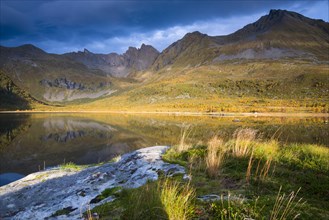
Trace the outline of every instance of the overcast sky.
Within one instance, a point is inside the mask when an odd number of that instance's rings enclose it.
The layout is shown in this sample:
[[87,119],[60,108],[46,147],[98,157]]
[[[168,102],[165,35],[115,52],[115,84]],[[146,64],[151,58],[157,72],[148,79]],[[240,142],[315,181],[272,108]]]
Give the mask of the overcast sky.
[[169,0],[165,1],[157,0],[108,1],[54,0],[40,0],[36,1],[30,0],[21,1],[17,0],[0,0],[1,7],[0,12],[0,23],[1,27],[0,38],[0,44],[4,46],[18,46],[24,44],[33,44],[48,52],[55,53],[62,53],[86,49],[96,53],[125,52],[129,46],[140,47],[141,43],[149,44],[161,51],[175,41],[181,38],[188,32],[198,31],[210,35],[224,35],[229,34],[256,20],[263,15],[267,14],[270,9],[284,9],[294,11],[309,17],[328,21],[328,0],[306,0],[302,1],[292,0],[284,0],[262,1],[258,0],[230,1],[199,1],[195,0],[183,1]]

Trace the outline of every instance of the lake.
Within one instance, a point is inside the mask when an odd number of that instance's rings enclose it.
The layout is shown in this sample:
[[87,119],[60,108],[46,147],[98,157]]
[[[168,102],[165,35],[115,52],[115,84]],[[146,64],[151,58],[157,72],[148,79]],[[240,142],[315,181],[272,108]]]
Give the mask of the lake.
[[192,116],[146,115],[104,114],[87,114],[37,113],[35,114],[0,114],[0,184],[3,185],[20,178],[30,173],[69,162],[73,162],[80,165],[85,164],[93,164],[108,161],[117,156],[141,148],[156,145],[174,145],[178,143],[184,130],[188,131],[187,142],[198,144],[206,143],[215,134],[225,137],[231,137],[236,129],[242,127],[250,127],[258,130],[261,138],[273,138],[286,143],[298,143],[319,144],[329,147],[329,129],[328,118],[312,117],[303,118],[283,117],[226,117]]

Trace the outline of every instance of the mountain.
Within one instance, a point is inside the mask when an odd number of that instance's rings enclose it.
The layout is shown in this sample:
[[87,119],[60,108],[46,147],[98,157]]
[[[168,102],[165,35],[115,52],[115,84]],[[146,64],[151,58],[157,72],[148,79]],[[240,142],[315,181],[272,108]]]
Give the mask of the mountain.
[[95,98],[112,93],[115,89],[113,83],[113,78],[108,76],[100,70],[91,70],[84,65],[69,59],[64,56],[47,53],[40,49],[32,45],[23,45],[18,47],[0,47],[0,68],[17,86],[31,94],[36,99],[49,102],[73,101],[79,99]]
[[201,64],[210,59],[214,56],[212,51],[214,46],[218,46],[214,42],[212,38],[205,34],[201,33],[197,31],[195,32],[186,34],[182,39],[172,44],[161,53],[158,57],[153,64],[156,70],[158,70],[168,65],[178,64],[187,66],[192,64],[193,65]]
[[181,39],[173,43],[160,53],[151,46],[142,44],[139,49],[130,46],[124,54],[96,54],[89,51],[67,53],[62,55],[50,54],[32,45],[23,45],[19,47],[0,47],[0,69],[12,82],[15,86],[28,94],[34,99],[53,104],[60,102],[70,110],[78,108],[97,110],[109,110],[136,109],[140,111],[150,110],[197,111],[286,111],[297,108],[307,111],[329,112],[329,53],[329,23],[319,20],[308,18],[300,14],[284,10],[271,10],[267,15],[231,34],[224,36],[210,36],[198,32],[188,33]]
[[86,108],[95,109],[105,109],[146,111],[201,112],[291,112],[295,111],[308,112],[329,112],[329,56],[329,24],[321,20],[310,19],[297,13],[283,10],[272,10],[257,21],[229,35],[223,36],[210,36],[198,32],[188,33],[181,39],[173,43],[159,55],[146,75],[148,80],[117,95],[86,104]]
[[32,109],[33,106],[39,104],[44,104],[37,100],[32,97],[25,91],[21,89],[7,76],[1,71],[0,72],[0,110],[11,110],[22,109],[20,110],[27,109]]
[[159,54],[159,53],[156,49],[149,45],[142,44],[140,48],[130,47],[124,54],[120,55],[115,53],[105,54],[95,54],[90,52],[86,49],[82,52],[75,52],[64,54],[64,56],[83,64],[90,69],[98,69],[112,76],[119,77],[127,77],[130,73],[138,71],[142,71],[148,69],[153,63]]
[[257,21],[242,28],[234,33],[224,36],[218,36],[212,37],[198,32],[188,33],[180,40],[174,43],[162,52],[155,62],[153,67],[157,70],[168,65],[188,66],[190,65],[194,66],[229,60],[245,59],[249,60],[254,59],[271,59],[292,58],[307,59],[313,61],[328,61],[329,57],[328,53],[329,49],[329,23],[319,20],[309,18],[297,13],[284,10],[271,10],[268,15],[263,16]]

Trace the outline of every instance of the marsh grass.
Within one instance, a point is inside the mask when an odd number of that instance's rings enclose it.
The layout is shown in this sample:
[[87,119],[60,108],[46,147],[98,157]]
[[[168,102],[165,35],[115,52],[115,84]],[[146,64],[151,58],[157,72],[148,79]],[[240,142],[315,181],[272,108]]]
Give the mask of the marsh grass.
[[180,152],[187,151],[190,147],[191,149],[192,145],[188,143],[187,144],[187,140],[189,136],[192,131],[192,128],[189,126],[185,126],[181,131],[179,144],[176,147],[176,151]]
[[[188,183],[181,183],[179,179],[161,179],[156,182],[150,182],[140,188],[123,190],[114,202],[105,204],[102,212],[111,217],[110,219],[249,219],[268,219],[273,220],[296,219],[328,219],[329,211],[324,208],[328,206],[328,201],[323,195],[327,194],[329,186],[329,149],[323,146],[303,144],[289,144],[279,142],[273,139],[265,140],[258,138],[255,130],[238,129],[232,138],[225,141],[218,137],[214,137],[205,145],[195,145],[178,152],[176,147],[169,149],[162,158],[167,162],[178,163],[185,167],[192,177]],[[219,201],[202,203],[194,200],[195,196],[212,194],[221,195],[229,190],[233,195],[243,195],[240,200],[233,196],[226,197]],[[297,198],[297,194],[308,200],[307,206],[304,206],[304,200]],[[295,194],[293,190],[302,186],[303,191],[298,190]],[[186,140],[188,132],[181,136]],[[111,218],[116,213],[119,218]],[[282,190],[277,191],[282,184]],[[285,195],[282,191],[291,193]],[[208,167],[213,170],[208,172]],[[214,176],[210,176],[212,171]]]
[[112,202],[101,205],[96,207],[90,211],[85,213],[85,216],[89,217],[92,213],[98,213],[101,218],[108,219],[121,219],[138,220],[142,219],[149,220],[159,219],[178,220],[184,220],[191,219],[194,212],[194,207],[195,189],[188,183],[182,183],[170,178],[164,178],[154,182],[148,182],[144,185],[135,189],[123,189],[115,193],[116,199]]
[[125,197],[123,205],[124,208],[123,219],[165,219],[174,220],[179,219],[184,220],[188,219],[192,216],[193,212],[193,200],[195,196],[195,190],[188,184],[181,184],[173,180],[165,179],[160,181],[157,183],[153,182],[147,184],[136,190],[126,191]]
[[[249,185],[250,181],[251,177],[252,178],[255,180],[259,180],[264,181],[268,176],[271,166],[272,162],[272,158],[270,158],[266,159],[265,163],[262,162],[262,160],[258,159],[258,163],[257,161],[254,157],[253,153],[251,153],[248,163],[248,166],[246,172],[246,181]],[[252,172],[254,165],[256,165],[256,168],[254,172]],[[272,175],[274,171],[275,170],[273,170]],[[257,166],[256,164],[257,162]]]
[[255,141],[256,140],[257,130],[249,128],[240,128],[236,130],[233,135],[233,139],[234,141],[232,145],[232,154],[236,157],[245,157],[251,154],[253,147],[252,145],[254,140]]
[[165,179],[158,185],[160,194],[161,201],[168,216],[168,220],[177,220],[175,219],[185,220],[189,219],[193,214],[193,206],[192,202],[195,196],[195,190],[191,187],[189,183],[184,185],[179,184],[178,182]]
[[283,193],[282,195],[281,192],[282,187],[281,186],[277,195],[275,203],[271,212],[270,219],[271,220],[278,220],[291,219],[295,219],[301,214],[296,211],[296,207],[299,205],[304,205],[305,203],[301,197],[297,201],[297,196],[301,188],[299,188],[296,192],[296,194],[293,190],[291,193],[287,195]]
[[224,141],[216,136],[215,136],[208,142],[207,155],[205,159],[207,172],[208,174],[211,178],[215,178],[218,174],[220,167],[223,163],[224,159],[225,151]]

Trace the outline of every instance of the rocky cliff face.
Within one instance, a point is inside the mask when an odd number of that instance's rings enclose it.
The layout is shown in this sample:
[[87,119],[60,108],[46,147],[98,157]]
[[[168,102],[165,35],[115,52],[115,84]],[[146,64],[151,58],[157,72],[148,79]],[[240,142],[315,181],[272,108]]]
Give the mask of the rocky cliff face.
[[86,49],[82,52],[76,52],[64,54],[64,56],[69,58],[77,62],[81,63],[85,65],[91,69],[98,69],[112,76],[117,77],[127,77],[131,73],[136,71],[140,71],[148,69],[154,62],[157,57],[158,57],[159,53],[156,49],[149,45],[142,44],[141,48],[130,47],[124,54],[120,55],[115,53],[105,54],[95,54],[90,52]]

